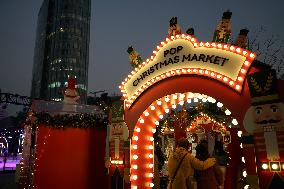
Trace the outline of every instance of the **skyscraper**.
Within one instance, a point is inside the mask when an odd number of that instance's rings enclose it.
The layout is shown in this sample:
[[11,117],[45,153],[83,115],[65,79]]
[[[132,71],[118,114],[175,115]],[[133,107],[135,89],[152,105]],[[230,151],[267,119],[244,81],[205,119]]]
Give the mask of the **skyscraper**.
[[33,75],[32,80],[31,97],[36,98],[59,101],[63,99],[63,92],[67,84],[68,77],[76,78],[77,89],[81,97],[81,101],[83,104],[86,100],[88,77],[89,50],[90,30],[91,4],[91,0],[44,0],[39,12],[38,16],[34,56]]

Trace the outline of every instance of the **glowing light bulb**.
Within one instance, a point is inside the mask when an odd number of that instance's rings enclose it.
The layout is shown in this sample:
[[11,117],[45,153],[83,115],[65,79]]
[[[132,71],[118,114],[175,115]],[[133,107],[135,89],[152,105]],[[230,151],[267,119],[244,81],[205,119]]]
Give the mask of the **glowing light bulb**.
[[246,177],[247,176],[247,172],[245,171],[243,171],[243,177]]
[[226,108],[225,114],[227,115],[231,115],[231,112],[227,109]]
[[242,135],[242,131],[238,131],[237,135],[239,136],[237,137],[241,137]]
[[217,105],[217,107],[221,108],[223,105],[221,102],[218,102]]
[[233,119],[232,122],[233,125],[238,125],[238,121],[235,119]]
[[137,175],[133,175],[132,179],[133,177],[133,180],[137,180],[138,176]]
[[271,167],[274,171],[275,170],[278,169],[278,165],[275,163],[273,163]]
[[267,163],[263,163],[262,165],[262,169],[267,170],[268,168],[268,164]]

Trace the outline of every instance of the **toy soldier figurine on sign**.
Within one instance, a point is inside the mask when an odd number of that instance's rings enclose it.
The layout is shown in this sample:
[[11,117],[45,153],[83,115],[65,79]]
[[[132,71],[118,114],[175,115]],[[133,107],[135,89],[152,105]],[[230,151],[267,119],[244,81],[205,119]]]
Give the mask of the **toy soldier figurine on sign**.
[[231,35],[231,20],[232,12],[228,11],[227,11],[223,13],[222,19],[218,25],[217,26],[215,30],[213,38],[213,42],[228,43],[229,40]]
[[171,18],[170,23],[168,31],[168,36],[166,37],[174,36],[180,34],[181,34],[181,29],[177,22],[177,17],[172,17],[172,20]]
[[[244,146],[244,151],[247,151],[247,162],[248,160],[247,176],[248,184],[253,187],[258,187],[258,181],[255,167],[261,170],[261,162],[278,161],[284,158],[284,105],[281,101],[278,95],[276,74],[275,70],[264,70],[266,71],[257,72],[249,75],[247,79],[251,97],[251,106],[246,112],[244,120],[244,127],[247,132],[243,135],[242,139]],[[260,174],[259,185],[265,185],[265,184]],[[275,176],[272,171],[271,174],[267,174],[266,177]]]
[[139,66],[139,63],[140,65],[143,61],[140,55],[134,50],[132,46],[129,46],[127,50],[127,51],[129,55],[129,60],[132,67],[135,68]]
[[248,47],[248,39],[247,35],[249,31],[250,30],[245,29],[241,29],[239,34],[234,44],[235,45],[240,47],[244,49],[247,49]]

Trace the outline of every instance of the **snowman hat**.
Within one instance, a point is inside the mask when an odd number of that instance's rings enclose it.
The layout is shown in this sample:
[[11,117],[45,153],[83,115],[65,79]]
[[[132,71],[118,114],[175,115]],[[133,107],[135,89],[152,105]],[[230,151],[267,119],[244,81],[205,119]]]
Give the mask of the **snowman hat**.
[[74,78],[69,78],[68,80],[68,84],[67,89],[71,89],[74,90],[75,88],[75,83],[76,83]]

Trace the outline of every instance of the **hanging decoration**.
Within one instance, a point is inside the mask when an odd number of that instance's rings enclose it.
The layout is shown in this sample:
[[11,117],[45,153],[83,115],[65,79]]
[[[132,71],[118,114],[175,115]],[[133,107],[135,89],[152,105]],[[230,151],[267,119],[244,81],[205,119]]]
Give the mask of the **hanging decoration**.
[[106,118],[97,116],[98,115],[85,113],[75,114],[71,114],[57,115],[53,116],[46,112],[35,112],[31,115],[36,119],[33,124],[37,125],[43,124],[48,127],[51,127],[56,129],[77,128],[106,128],[108,121]]

